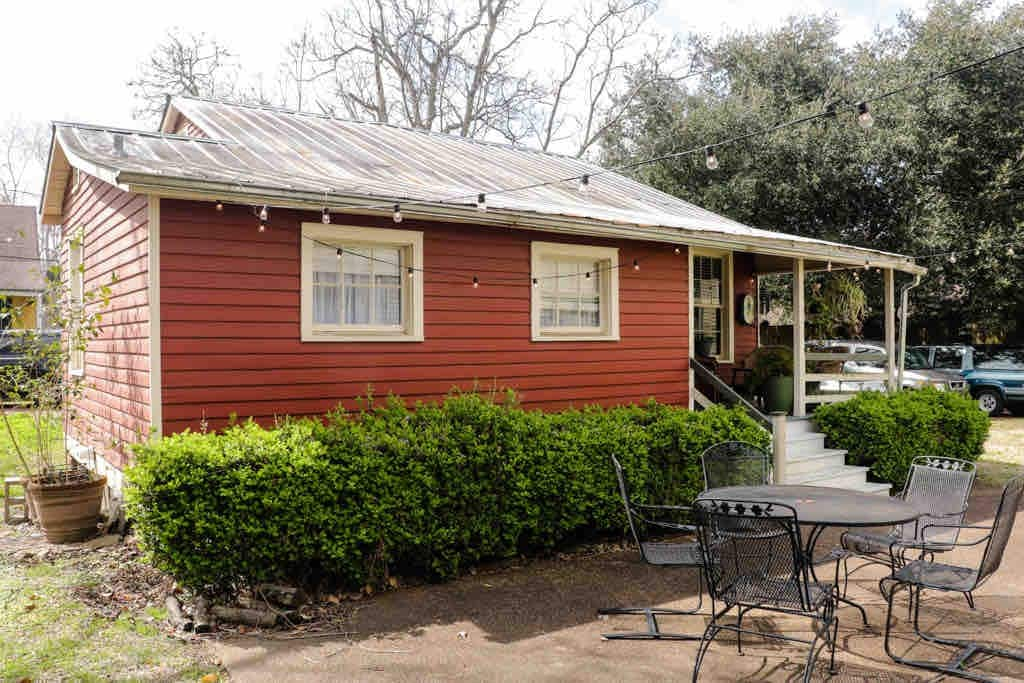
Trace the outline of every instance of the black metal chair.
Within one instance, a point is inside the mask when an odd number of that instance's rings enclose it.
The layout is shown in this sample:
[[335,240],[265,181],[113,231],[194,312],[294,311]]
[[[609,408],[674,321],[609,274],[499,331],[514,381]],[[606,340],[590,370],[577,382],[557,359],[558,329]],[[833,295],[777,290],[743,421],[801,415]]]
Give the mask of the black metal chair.
[[[909,563],[884,580],[893,584],[889,591],[885,638],[885,652],[895,661],[905,665],[923,668],[974,680],[987,681],[992,679],[966,671],[969,660],[976,655],[1007,658],[1024,662],[1024,651],[1012,651],[968,641],[940,637],[920,631],[919,620],[921,591],[925,589],[969,594],[987,580],[1000,566],[1024,492],[1024,474],[1013,479],[1005,486],[992,526],[970,525],[930,524],[921,529],[926,540],[930,529],[941,535],[953,530],[970,529],[982,529],[990,532],[980,539],[969,543],[956,542],[951,545],[960,547],[975,546],[985,543],[984,553],[977,568],[948,565],[920,559]],[[893,654],[890,643],[891,621],[895,594],[903,587],[909,588],[909,600],[913,615],[913,626],[915,634],[926,641],[940,645],[956,647],[958,651],[946,662],[914,660]]]
[[[841,549],[837,549],[836,558],[842,562],[845,569],[844,594],[850,575],[865,566],[879,564],[887,566],[891,574],[908,562],[908,552],[934,559],[935,553],[945,552],[955,547],[963,520],[968,507],[968,500],[975,480],[976,468],[973,462],[943,457],[921,456],[913,460],[901,497],[925,513],[918,520],[894,527],[887,533],[875,533],[864,531],[848,531],[841,536]],[[865,560],[864,564],[850,570],[848,564],[850,558]],[[928,539],[921,537],[921,531],[928,526],[933,527]],[[969,606],[974,606],[972,593],[965,592]],[[838,564],[835,578],[838,584]],[[941,531],[936,525],[943,525]]]
[[[838,618],[836,614],[836,591],[834,585],[812,581],[804,553],[796,511],[792,507],[774,503],[712,499],[700,499],[694,503],[694,512],[712,606],[711,618],[698,651],[692,680],[697,681],[702,661],[713,639],[723,630],[736,632],[738,649],[742,653],[742,633],[756,634],[767,638],[810,644],[803,680],[808,682],[820,649],[827,646],[830,651],[830,671],[834,673]],[[749,630],[742,627],[743,615],[754,609],[786,614],[812,617],[814,637],[808,640],[782,634]],[[734,607],[738,608],[736,624],[723,623],[722,619]]]
[[702,453],[701,462],[704,476],[705,490],[730,486],[750,486],[772,484],[772,458],[771,454],[750,443],[738,441],[729,441],[713,445]]
[[[631,500],[623,469],[618,459],[611,456],[631,533],[638,546],[643,561],[654,566],[688,567],[698,571],[698,606],[691,610],[681,610],[653,607],[623,607],[598,609],[598,615],[642,615],[646,617],[647,631],[602,634],[604,638],[611,640],[699,640],[702,636],[691,634],[661,632],[657,617],[668,615],[691,615],[698,614],[703,605],[703,566],[698,542],[665,542],[651,540],[650,532],[656,530],[679,533],[694,533],[696,529],[693,525],[664,520],[664,515],[689,516],[691,509],[684,506],[638,504]],[[652,519],[660,515],[663,519]]]

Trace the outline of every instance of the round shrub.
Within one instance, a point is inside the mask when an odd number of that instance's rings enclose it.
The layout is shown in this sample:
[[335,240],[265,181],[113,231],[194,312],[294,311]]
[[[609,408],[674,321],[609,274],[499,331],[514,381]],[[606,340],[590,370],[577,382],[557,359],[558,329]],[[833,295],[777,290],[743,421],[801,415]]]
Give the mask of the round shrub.
[[831,446],[848,451],[847,464],[869,466],[871,474],[879,480],[902,486],[908,474],[911,461],[918,456],[939,456],[974,461],[983,453],[983,446],[988,434],[990,420],[970,397],[963,393],[926,388],[918,390],[889,393],[863,392],[844,402],[820,406],[814,413],[815,420]]

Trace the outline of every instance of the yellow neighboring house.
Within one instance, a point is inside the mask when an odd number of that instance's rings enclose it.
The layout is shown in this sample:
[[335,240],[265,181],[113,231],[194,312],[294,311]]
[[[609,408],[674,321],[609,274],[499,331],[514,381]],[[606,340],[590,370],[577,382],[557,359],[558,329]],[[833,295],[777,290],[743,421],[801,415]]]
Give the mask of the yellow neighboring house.
[[0,329],[36,329],[40,324],[37,313],[39,299],[44,289],[44,267],[39,257],[38,231],[35,207],[0,204]]

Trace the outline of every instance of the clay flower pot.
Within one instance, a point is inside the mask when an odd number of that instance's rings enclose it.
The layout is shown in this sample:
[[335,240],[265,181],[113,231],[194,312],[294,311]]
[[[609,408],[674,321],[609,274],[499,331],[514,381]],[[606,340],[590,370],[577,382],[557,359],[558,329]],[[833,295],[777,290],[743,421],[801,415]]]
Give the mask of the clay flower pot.
[[26,491],[32,500],[33,512],[48,541],[52,543],[69,543],[83,541],[96,534],[103,494],[107,481],[106,476],[94,479],[57,483],[43,483],[36,479],[29,481]]

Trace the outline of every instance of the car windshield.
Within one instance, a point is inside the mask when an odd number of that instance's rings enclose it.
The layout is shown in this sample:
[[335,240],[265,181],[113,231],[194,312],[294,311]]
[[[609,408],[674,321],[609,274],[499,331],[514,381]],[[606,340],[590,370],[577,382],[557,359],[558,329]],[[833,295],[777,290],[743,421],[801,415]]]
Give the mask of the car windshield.
[[905,365],[906,369],[917,370],[926,369],[929,367],[928,362],[928,355],[926,351],[919,349],[908,349],[906,350]]
[[1024,349],[1004,349],[1002,350],[975,352],[974,368],[978,369],[1001,370],[1017,370],[1024,371]]

